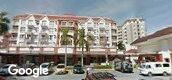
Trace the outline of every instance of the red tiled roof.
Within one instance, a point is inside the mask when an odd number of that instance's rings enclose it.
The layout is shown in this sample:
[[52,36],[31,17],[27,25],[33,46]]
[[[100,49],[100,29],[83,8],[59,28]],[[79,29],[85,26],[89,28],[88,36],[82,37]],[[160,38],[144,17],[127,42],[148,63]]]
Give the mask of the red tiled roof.
[[[67,14],[64,15],[47,15],[47,16],[50,20],[57,20],[55,19],[62,20],[86,20],[89,18],[85,16],[78,16]],[[36,17],[34,18],[39,20],[46,16],[46,14],[45,16],[42,14],[26,14],[22,15],[18,15],[12,18],[15,19],[24,19],[29,18],[27,17],[34,15],[32,16]],[[98,21],[100,18],[101,17],[91,17],[94,21]],[[105,19],[107,21],[114,21],[112,19],[106,18],[102,18]]]
[[37,15],[33,15],[35,19],[41,20],[41,19],[45,17],[44,15],[40,15],[36,14]]
[[57,18],[59,17],[54,15],[50,15],[46,17],[48,17],[48,19],[53,20],[59,19]]
[[158,37],[164,36],[165,35],[172,34],[172,27],[168,27],[168,28],[163,29],[156,32],[150,35],[140,38],[136,40],[132,43],[130,44],[134,44],[147,41],[148,39],[152,39]]

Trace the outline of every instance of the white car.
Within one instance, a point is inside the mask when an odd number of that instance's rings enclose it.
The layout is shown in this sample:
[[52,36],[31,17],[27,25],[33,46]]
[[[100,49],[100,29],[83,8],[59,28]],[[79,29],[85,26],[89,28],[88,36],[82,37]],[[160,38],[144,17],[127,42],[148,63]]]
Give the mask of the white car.
[[49,74],[53,73],[54,71],[53,67],[53,63],[45,62],[46,63],[42,63],[40,66],[41,68],[45,68],[48,69]]
[[63,64],[58,64],[56,69],[56,73],[59,74],[65,74],[69,72],[65,69],[65,65]]
[[168,76],[166,75],[171,74],[172,70],[171,69],[171,64],[166,62],[145,62],[147,63],[142,63],[139,69],[140,70],[140,74],[151,76],[153,75],[151,74],[163,74],[164,76]]

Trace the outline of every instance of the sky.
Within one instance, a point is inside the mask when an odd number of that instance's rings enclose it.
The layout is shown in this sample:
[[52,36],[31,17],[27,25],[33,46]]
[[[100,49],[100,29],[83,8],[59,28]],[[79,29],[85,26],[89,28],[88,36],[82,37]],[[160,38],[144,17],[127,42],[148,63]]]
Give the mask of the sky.
[[10,18],[16,15],[28,13],[35,13],[52,14],[56,14],[60,15],[68,13],[68,14],[72,14],[82,16],[96,16],[107,17],[112,19],[117,22],[118,25],[122,25],[124,21],[130,18],[143,18],[145,21],[148,35],[149,34],[166,27],[171,26],[172,26],[172,0],[0,0],[0,11],[4,11],[8,12],[8,15]]

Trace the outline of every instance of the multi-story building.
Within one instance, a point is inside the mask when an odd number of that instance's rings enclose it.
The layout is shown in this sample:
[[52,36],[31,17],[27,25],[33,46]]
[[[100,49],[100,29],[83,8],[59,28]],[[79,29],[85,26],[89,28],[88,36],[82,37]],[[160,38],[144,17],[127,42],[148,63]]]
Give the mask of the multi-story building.
[[[98,62],[104,62],[105,53],[106,54],[108,54],[110,58],[111,57],[116,54],[117,31],[116,22],[108,18],[98,17],[79,16],[71,15],[54,15],[34,14],[25,14],[23,15],[19,15],[15,16],[12,20],[12,27],[10,30],[10,32],[12,36],[10,42],[11,40],[10,46],[7,51],[8,55],[4,57],[2,62],[13,63],[23,63],[27,61],[25,60],[29,60],[31,62],[36,62],[40,63],[46,61],[54,61],[55,63],[64,62],[64,58],[65,48],[61,43],[61,37],[62,33],[60,32],[61,28],[68,28],[69,30],[69,35],[74,35],[74,31],[77,29],[81,29],[82,27],[85,31],[85,35],[92,35],[95,39],[93,43],[90,47],[90,51],[88,52],[84,52],[85,56],[84,57],[85,64],[88,63],[95,62],[95,60]],[[71,44],[69,44],[67,49],[68,59],[69,65],[72,61],[70,60],[73,59],[72,55],[75,54],[74,56],[77,61],[79,61],[81,52],[81,49],[79,48],[75,50],[74,49],[73,39],[71,39]],[[14,58],[14,61],[9,59]],[[88,60],[90,61],[85,61]]]
[[124,41],[122,42],[126,45],[126,49],[128,50],[132,48],[134,47],[129,45],[137,39],[145,36],[146,33],[145,28],[145,21],[143,19],[137,18],[132,18],[127,20],[126,20],[123,25],[118,27],[118,41]]

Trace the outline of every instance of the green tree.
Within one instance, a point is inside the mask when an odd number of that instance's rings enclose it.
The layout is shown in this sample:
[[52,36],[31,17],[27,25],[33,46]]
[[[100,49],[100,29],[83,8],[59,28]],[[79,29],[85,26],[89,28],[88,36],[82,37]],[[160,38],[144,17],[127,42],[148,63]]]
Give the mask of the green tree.
[[83,64],[84,50],[85,49],[87,51],[91,50],[90,49],[90,45],[94,40],[93,36],[91,35],[85,35],[85,30],[83,29],[79,29],[78,31],[79,35],[78,33],[79,38],[77,42],[76,43],[78,44],[79,48],[83,49],[82,50],[81,59],[81,64],[83,67],[84,62]]
[[126,50],[125,46],[122,41],[119,41],[117,44],[117,50],[120,51],[125,51]]
[[75,29],[73,37],[74,43],[74,48],[73,61],[75,65],[76,61],[75,63],[76,58],[76,52],[78,43],[77,42],[79,37],[78,33],[79,35],[78,30],[79,29]]
[[9,25],[8,25],[10,22],[9,18],[6,17],[7,13],[5,12],[0,12],[0,35],[4,34],[4,33],[8,32],[9,28]]
[[67,45],[71,44],[72,42],[71,43],[72,36],[67,33],[69,33],[69,29],[67,28],[62,28],[61,31],[62,32],[61,39],[61,44],[64,45],[65,45],[65,68],[67,65]]
[[[117,52],[120,51],[122,51],[125,55],[126,48],[122,41],[119,41],[117,44]],[[125,60],[125,56],[123,56],[123,60]]]

